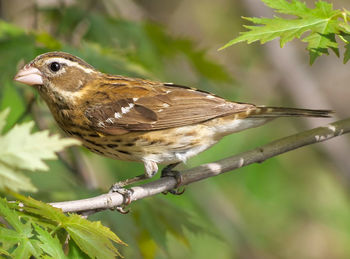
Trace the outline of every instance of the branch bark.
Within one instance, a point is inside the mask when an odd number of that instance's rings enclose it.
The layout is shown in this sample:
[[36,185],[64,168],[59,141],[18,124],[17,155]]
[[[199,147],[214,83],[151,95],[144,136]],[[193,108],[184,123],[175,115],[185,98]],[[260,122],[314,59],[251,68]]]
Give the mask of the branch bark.
[[[211,163],[206,164],[181,172],[182,178],[182,185],[186,185],[214,176],[249,165],[253,163],[261,163],[267,159],[307,145],[324,141],[350,132],[350,118],[342,120],[320,127],[299,133],[274,141],[270,143],[246,152],[239,154]],[[98,211],[115,208],[117,206],[123,205],[124,201],[124,197],[118,193],[109,193],[90,198],[71,201],[51,203],[52,206],[60,208],[65,212],[73,212],[90,214]],[[130,188],[132,192],[131,201],[135,201],[141,199],[158,194],[162,192],[170,190],[174,188],[176,184],[175,178],[170,177],[164,177],[149,183]]]

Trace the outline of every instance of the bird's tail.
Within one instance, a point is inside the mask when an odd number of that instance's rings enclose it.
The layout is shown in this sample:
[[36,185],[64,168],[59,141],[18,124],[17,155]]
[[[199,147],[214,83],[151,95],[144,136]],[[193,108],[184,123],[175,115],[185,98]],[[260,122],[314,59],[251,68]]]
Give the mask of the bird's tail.
[[252,110],[248,116],[248,117],[255,118],[267,118],[288,117],[332,117],[333,111],[329,110],[322,110],[304,109],[296,108],[274,107],[269,107],[259,106],[255,108],[257,109]]
[[223,123],[217,123],[213,126],[216,130],[216,133],[222,136],[230,134],[234,132],[238,132],[246,129],[260,126],[271,120],[281,117],[331,117],[333,112],[330,110],[320,110],[302,109],[296,108],[274,107],[269,107],[259,106],[247,110],[243,112],[234,114],[234,117],[230,116],[226,118],[229,118]]

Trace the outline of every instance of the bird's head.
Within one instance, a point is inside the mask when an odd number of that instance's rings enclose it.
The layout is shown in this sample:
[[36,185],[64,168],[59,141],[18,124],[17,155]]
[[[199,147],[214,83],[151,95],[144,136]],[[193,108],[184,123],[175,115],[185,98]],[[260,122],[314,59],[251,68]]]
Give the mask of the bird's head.
[[20,69],[14,78],[15,81],[32,86],[38,89],[42,96],[46,99],[47,95],[53,95],[57,98],[62,100],[68,97],[73,96],[78,93],[80,89],[84,87],[88,82],[97,78],[100,72],[83,60],[70,54],[62,52],[49,52],[38,56],[33,60]]

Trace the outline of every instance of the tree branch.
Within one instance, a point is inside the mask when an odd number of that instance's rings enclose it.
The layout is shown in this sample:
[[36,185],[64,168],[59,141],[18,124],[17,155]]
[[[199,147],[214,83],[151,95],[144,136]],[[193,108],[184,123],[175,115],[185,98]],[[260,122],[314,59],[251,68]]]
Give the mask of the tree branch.
[[[308,145],[324,141],[350,132],[350,118],[338,121],[325,126],[316,128],[286,137],[246,152],[239,154],[211,163],[206,164],[190,169],[186,170],[181,173],[182,179],[182,185],[186,185],[214,176],[246,166],[255,163],[261,163],[267,159],[292,150]],[[115,208],[117,206],[123,205],[124,201],[124,197],[118,193],[108,193],[91,198],[71,201],[51,203],[52,206],[60,208],[65,212],[74,212],[91,214],[98,211]],[[135,201],[141,199],[158,194],[162,192],[170,190],[174,188],[176,184],[175,178],[170,177],[164,177],[149,183],[130,188],[132,192],[131,201]]]

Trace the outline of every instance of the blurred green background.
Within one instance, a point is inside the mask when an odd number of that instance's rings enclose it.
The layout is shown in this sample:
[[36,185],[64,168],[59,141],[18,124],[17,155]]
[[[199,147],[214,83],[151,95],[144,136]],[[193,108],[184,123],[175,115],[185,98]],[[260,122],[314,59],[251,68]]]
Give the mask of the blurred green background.
[[[37,122],[37,129],[49,128],[53,132],[59,131],[45,105],[29,87],[13,83],[12,79],[18,68],[43,52],[57,50],[69,52],[82,58],[103,72],[153,79],[191,86],[213,92],[228,99],[259,104],[311,108],[334,109],[338,118],[349,117],[349,64],[345,65],[334,54],[318,59],[311,68],[308,64],[308,54],[301,42],[292,42],[280,50],[277,40],[264,46],[240,44],[219,52],[217,49],[236,36],[242,28],[242,16],[272,16],[271,12],[259,0],[175,0],[105,0],[101,1],[55,0],[0,0],[0,108],[11,107],[9,127],[15,123],[33,119]],[[350,143],[348,135],[336,139],[290,152],[275,158],[188,186],[186,192],[181,197],[159,196],[132,203],[132,213],[123,216],[110,210],[92,215],[91,220],[100,220],[130,245],[120,248],[125,258],[340,258],[350,258],[350,205],[349,201],[350,171]],[[40,190],[34,197],[47,202],[84,198],[106,192],[114,181],[137,175],[143,171],[143,164],[117,161],[97,156],[82,148],[74,148],[60,155],[61,161],[50,162],[50,173],[31,174],[33,182]],[[297,132],[328,123],[336,119],[286,119],[277,120],[265,126],[229,136],[209,150],[190,160],[181,168],[188,168],[244,151]],[[333,0],[335,8],[350,8],[349,0]],[[311,7],[314,1],[307,1]]]

